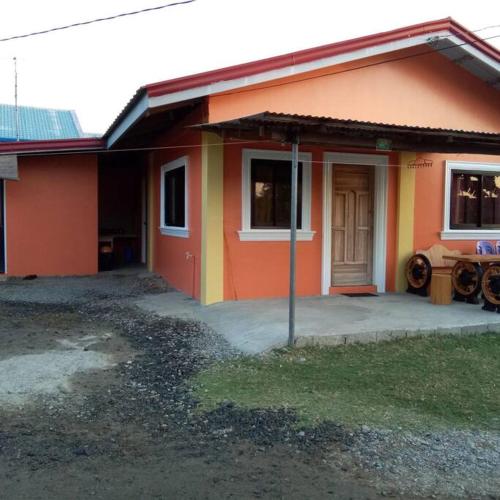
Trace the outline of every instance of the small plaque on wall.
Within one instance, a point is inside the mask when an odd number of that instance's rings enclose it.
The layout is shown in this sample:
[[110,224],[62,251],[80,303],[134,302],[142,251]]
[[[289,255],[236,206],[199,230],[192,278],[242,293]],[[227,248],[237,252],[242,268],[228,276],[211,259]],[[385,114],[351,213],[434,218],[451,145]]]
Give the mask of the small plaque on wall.
[[433,166],[433,161],[429,159],[420,158],[420,159],[413,160],[408,162],[407,167],[411,169],[418,168],[429,168]]
[[376,150],[379,151],[391,151],[392,149],[392,140],[384,138],[378,138],[376,141]]

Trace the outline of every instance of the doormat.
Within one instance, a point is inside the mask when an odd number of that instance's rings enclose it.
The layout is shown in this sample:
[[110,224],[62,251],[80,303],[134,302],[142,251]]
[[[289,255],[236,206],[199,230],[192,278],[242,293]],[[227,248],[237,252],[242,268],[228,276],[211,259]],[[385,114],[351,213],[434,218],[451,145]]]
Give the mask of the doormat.
[[345,293],[341,294],[341,295],[349,297],[378,297],[378,294],[372,293],[360,292],[362,293]]

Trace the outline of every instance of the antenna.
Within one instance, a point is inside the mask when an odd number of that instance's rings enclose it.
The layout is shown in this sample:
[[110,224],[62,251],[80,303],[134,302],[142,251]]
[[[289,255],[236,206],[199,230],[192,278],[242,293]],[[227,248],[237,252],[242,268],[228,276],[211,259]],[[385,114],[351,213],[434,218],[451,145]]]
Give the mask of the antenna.
[[14,68],[14,86],[15,108],[16,131],[16,141],[20,141],[20,125],[18,101],[18,85],[17,62],[17,57],[13,56]]

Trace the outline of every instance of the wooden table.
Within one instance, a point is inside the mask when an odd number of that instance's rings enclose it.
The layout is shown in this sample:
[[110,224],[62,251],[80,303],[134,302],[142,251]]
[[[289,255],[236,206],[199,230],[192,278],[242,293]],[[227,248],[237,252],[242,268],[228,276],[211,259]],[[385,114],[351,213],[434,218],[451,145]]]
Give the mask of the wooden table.
[[458,261],[481,264],[500,263],[500,255],[488,255],[466,254],[460,255],[443,255],[443,259],[449,260]]
[[464,254],[462,255],[443,255],[444,259],[456,261],[451,274],[454,291],[454,300],[463,301],[479,304],[478,295],[481,290],[484,298],[484,310],[500,312],[500,255],[488,255]]

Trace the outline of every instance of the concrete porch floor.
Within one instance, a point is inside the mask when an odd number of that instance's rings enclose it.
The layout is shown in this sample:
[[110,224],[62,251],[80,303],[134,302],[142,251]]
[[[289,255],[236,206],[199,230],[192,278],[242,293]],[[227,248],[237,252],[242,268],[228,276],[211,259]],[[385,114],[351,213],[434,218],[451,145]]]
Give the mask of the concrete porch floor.
[[[455,302],[445,306],[432,305],[428,299],[408,294],[392,294],[367,297],[350,297],[342,296],[297,298],[296,321],[297,346],[316,345],[334,345],[357,342],[368,342],[435,333],[446,334],[469,334],[490,331],[500,332],[500,314],[483,311],[481,306]],[[217,332],[223,335],[234,348],[248,354],[255,354],[286,345],[288,336],[288,299],[253,300],[221,303],[209,306],[202,306],[194,300],[178,292],[170,292],[141,299],[136,304],[141,308],[161,315],[201,321]]]

